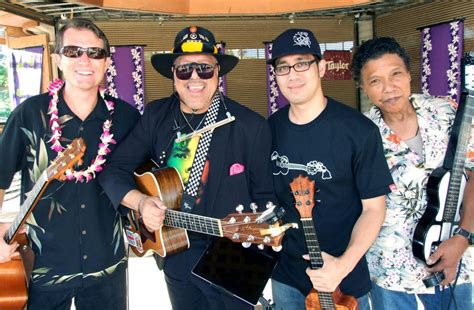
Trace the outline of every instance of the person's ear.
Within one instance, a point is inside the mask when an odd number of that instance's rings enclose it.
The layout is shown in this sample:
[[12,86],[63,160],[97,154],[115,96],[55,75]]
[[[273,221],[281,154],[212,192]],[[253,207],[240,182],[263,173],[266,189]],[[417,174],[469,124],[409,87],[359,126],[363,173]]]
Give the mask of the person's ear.
[[56,54],[52,54],[53,60],[56,65],[60,71],[62,71],[61,62],[61,56],[62,55],[54,53]]
[[318,63],[318,69],[320,78],[323,78],[324,74],[325,76],[326,68],[326,61],[323,59],[321,59]]

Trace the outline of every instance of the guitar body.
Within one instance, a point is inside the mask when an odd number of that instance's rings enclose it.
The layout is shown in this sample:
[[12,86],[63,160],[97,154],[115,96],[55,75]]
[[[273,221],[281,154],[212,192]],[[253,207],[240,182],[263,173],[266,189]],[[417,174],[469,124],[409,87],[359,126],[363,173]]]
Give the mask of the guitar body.
[[33,265],[34,255],[31,249],[27,244],[27,239],[25,234],[19,234],[15,239],[20,245],[17,251],[19,255],[12,258],[10,261],[0,264],[0,309],[23,309],[26,305],[28,297],[28,285]]
[[[427,183],[427,196],[428,204],[426,209],[415,229],[412,244],[414,256],[422,261],[426,263],[427,258],[435,251],[437,246],[443,241],[448,239],[452,236],[452,232],[459,222],[460,218],[460,210],[462,203],[462,195],[458,196],[455,206],[455,212],[452,220],[448,221],[444,221],[446,209],[445,209],[449,183],[451,176],[450,172],[441,167],[434,170],[430,176]],[[466,175],[461,176],[460,193],[463,193],[467,180]]]
[[[356,298],[352,296],[345,295],[340,291],[339,286],[332,294],[332,298],[334,302],[335,310],[358,310],[358,303]],[[306,310],[323,310],[320,303],[319,296],[318,292],[314,289],[312,289],[305,299]]]
[[[131,211],[129,216],[132,230],[141,236],[143,251],[139,251],[136,247],[131,247],[134,253],[139,257],[146,256],[156,253],[162,257],[169,255],[167,254],[177,253],[189,248],[189,240],[185,229],[165,226],[153,233],[149,232],[141,222],[137,211]],[[183,190],[182,180],[175,168],[165,168],[152,172],[147,172],[135,176],[138,190],[147,195],[159,197],[169,209],[180,211],[181,197]]]

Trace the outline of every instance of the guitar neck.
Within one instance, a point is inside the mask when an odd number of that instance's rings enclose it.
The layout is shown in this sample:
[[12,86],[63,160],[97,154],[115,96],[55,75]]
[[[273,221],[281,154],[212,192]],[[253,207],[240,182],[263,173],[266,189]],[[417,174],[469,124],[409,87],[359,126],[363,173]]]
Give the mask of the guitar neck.
[[18,213],[5,235],[4,240],[9,244],[13,241],[16,236],[19,229],[24,223],[34,207],[37,203],[41,195],[46,188],[48,181],[48,177],[46,169],[40,176],[35,184],[33,188],[28,194],[25,200],[21,206]]
[[[323,261],[320,248],[319,243],[314,226],[312,218],[301,218],[304,233],[310,259],[311,269],[320,269],[323,265]],[[328,292],[321,292],[317,292],[319,299],[321,309],[335,309],[334,300],[333,302],[332,293]]]
[[314,226],[312,218],[302,218],[301,220],[309,255],[310,257],[311,269],[320,269],[323,265],[323,260],[321,255],[321,251]]
[[169,209],[167,209],[165,214],[164,225],[172,227],[185,229],[191,231],[200,233],[210,235],[221,237],[223,236],[221,221],[218,219],[193,214]]
[[464,113],[462,119],[457,140],[457,144],[452,168],[447,193],[445,209],[443,216],[443,221],[448,222],[454,222],[457,209],[458,202],[460,195],[460,189],[464,172],[465,161],[469,138],[471,129],[472,119],[474,112],[474,108],[473,103],[474,99],[470,95],[464,104],[466,104]]

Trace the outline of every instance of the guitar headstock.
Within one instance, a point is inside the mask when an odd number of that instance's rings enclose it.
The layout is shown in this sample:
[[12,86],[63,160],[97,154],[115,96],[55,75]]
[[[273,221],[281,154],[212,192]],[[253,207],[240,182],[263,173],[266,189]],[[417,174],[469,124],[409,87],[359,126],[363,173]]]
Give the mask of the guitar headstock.
[[301,175],[294,179],[290,184],[291,189],[295,200],[295,206],[299,213],[301,218],[312,218],[312,210],[314,206],[314,192],[315,184],[314,180],[310,180],[308,177],[304,177]]
[[250,246],[250,244],[257,244],[263,246],[271,246],[275,249],[280,248],[282,239],[284,235],[284,231],[295,226],[292,224],[287,224],[280,226],[279,222],[272,224],[262,221],[262,217],[266,217],[265,212],[261,213],[257,212],[253,212],[243,213],[240,211],[237,213],[230,214],[220,221],[221,223],[223,236],[234,242],[241,243],[245,246]]
[[81,161],[85,151],[86,147],[85,143],[83,138],[76,138],[61,152],[58,155],[47,169],[47,174],[48,180],[57,179],[63,181],[66,179],[65,174],[64,174],[66,170],[72,168],[74,164]]

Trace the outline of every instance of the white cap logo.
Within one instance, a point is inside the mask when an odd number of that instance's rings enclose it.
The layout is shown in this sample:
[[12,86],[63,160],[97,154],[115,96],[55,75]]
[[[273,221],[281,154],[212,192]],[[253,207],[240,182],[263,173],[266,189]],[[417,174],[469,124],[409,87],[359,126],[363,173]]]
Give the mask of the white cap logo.
[[293,36],[294,44],[294,45],[299,46],[306,46],[309,48],[311,48],[311,41],[307,32],[298,32]]

